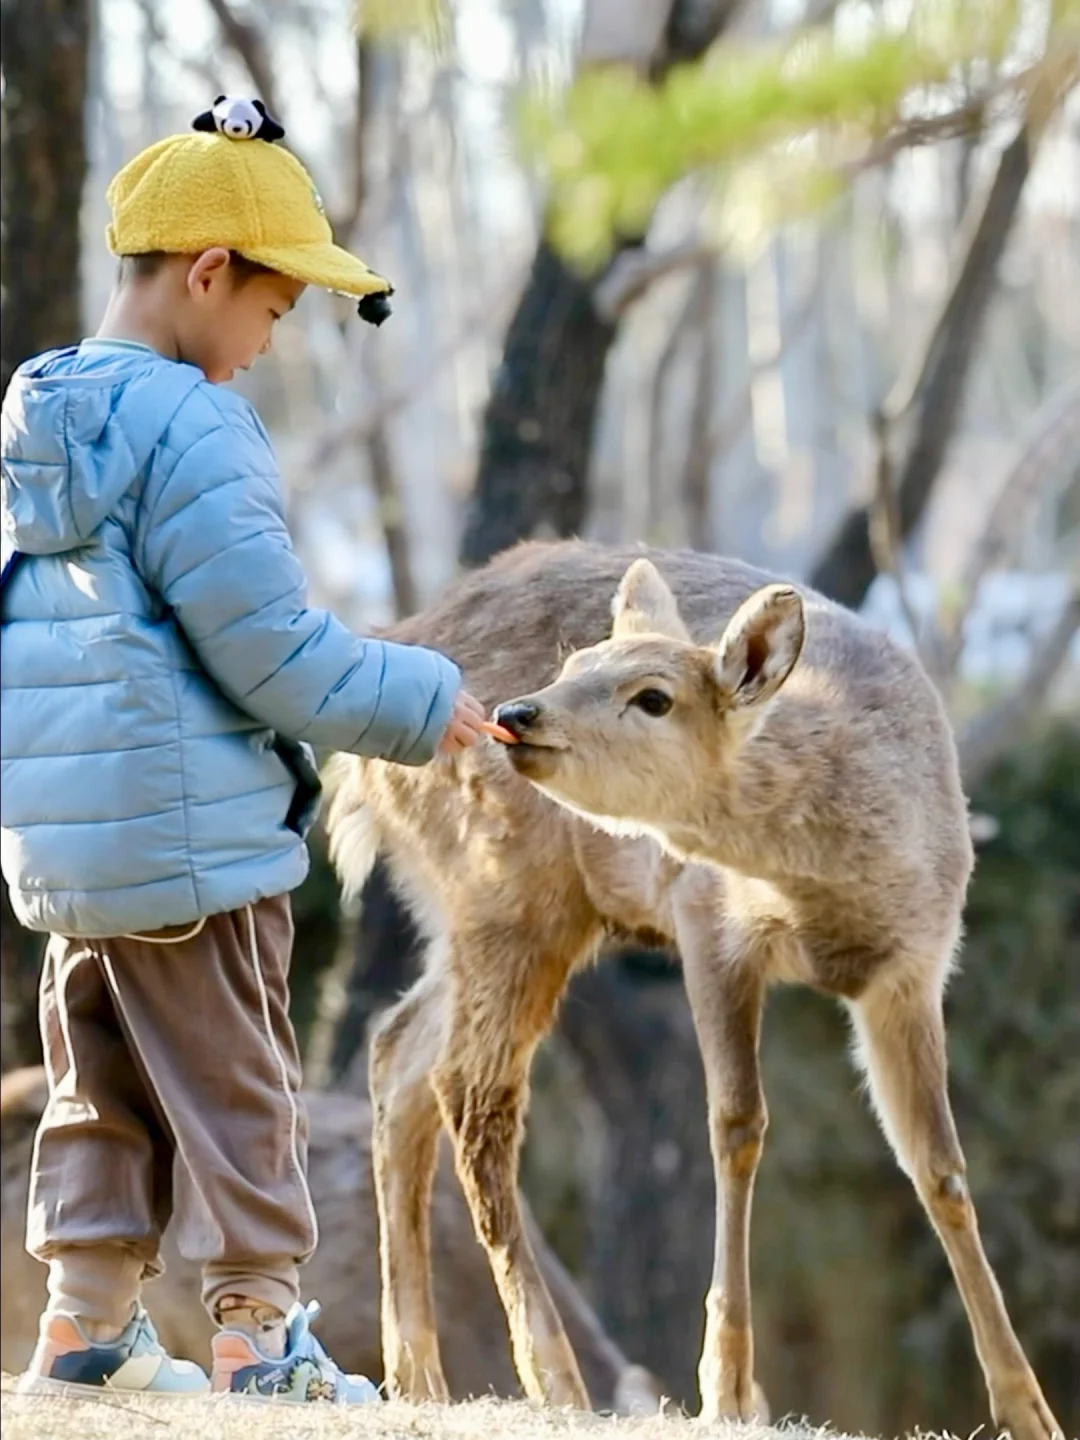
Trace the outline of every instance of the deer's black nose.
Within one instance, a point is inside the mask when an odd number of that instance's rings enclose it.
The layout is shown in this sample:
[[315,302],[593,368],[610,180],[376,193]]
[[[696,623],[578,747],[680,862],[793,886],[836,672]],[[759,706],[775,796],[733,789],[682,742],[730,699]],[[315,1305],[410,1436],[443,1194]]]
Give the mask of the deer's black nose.
[[494,713],[495,721],[507,729],[519,739],[523,739],[526,732],[540,714],[540,707],[529,701],[512,701],[499,706]]

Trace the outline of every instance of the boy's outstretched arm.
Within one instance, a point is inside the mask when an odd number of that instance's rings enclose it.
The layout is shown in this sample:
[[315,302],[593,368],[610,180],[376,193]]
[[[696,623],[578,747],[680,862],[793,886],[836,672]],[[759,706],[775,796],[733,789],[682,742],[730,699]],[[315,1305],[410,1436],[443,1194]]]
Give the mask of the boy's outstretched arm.
[[201,435],[146,491],[136,542],[136,561],[145,580],[164,598],[206,670],[236,705],[289,739],[409,764],[423,764],[433,756],[451,721],[462,679],[456,665],[436,651],[355,636],[328,611],[308,606],[306,581],[285,525],[278,471],[268,442],[246,415]]

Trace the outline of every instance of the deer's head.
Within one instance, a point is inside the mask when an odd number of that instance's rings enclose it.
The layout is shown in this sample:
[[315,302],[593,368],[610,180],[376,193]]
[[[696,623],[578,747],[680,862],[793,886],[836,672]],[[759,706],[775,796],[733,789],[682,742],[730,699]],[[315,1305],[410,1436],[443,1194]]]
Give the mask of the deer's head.
[[799,658],[804,638],[804,610],[799,593],[789,586],[771,585],[754,592],[737,610],[716,643],[699,645],[692,640],[670,589],[651,562],[640,558],[626,571],[613,602],[614,625],[609,640],[569,655],[558,678],[548,687],[499,705],[494,718],[518,739],[507,751],[517,771],[559,802],[619,830],[662,830],[685,820],[712,773],[730,767],[761,724],[769,706]]

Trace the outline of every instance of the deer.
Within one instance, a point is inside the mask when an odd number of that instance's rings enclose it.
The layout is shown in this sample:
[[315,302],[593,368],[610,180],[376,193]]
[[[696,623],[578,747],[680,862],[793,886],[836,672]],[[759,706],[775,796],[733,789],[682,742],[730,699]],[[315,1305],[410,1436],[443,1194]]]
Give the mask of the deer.
[[703,1062],[716,1190],[714,1258],[698,1372],[701,1420],[769,1418],[754,1372],[749,1256],[752,1195],[768,1122],[758,1052],[766,994],[775,983],[808,984],[847,1007],[860,1064],[882,1129],[941,1240],[966,1309],[995,1424],[1017,1440],[1064,1440],[1015,1332],[982,1243],[948,1095],[943,993],[956,958],[974,855],[955,744],[942,702],[916,656],[859,617],[816,593],[735,560],[697,552],[608,547],[577,540],[522,543],[456,579],[433,605],[386,630],[394,640],[427,644],[450,654],[503,735],[422,769],[338,756],[328,769],[330,850],[345,890],[357,895],[380,852],[427,942],[422,976],[376,1024],[369,1050],[373,1166],[380,1234],[381,1328],[385,1372],[392,1394],[417,1400],[448,1398],[433,1310],[428,1213],[438,1134],[450,1135],[456,1171],[506,1313],[515,1366],[529,1398],[587,1410],[589,1395],[524,1228],[516,1185],[532,1055],[551,1027],[570,977],[617,937],[676,949]]

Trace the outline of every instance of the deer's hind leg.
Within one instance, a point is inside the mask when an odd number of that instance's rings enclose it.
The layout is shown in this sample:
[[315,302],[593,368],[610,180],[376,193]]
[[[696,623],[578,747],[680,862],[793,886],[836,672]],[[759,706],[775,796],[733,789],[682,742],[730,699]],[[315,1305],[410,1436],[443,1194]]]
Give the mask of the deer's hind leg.
[[379,1228],[381,1291],[381,1335],[385,1381],[392,1396],[418,1401],[449,1399],[439,1351],[431,1277],[430,1246],[430,1205],[441,1123],[431,1077],[441,1046],[449,1005],[440,971],[432,969],[381,1019],[370,1044],[369,1081],[373,1112],[373,1167]]
[[766,1399],[755,1381],[749,1269],[749,1241],[753,1190],[767,1125],[767,1111],[759,1070],[759,1045],[769,957],[763,941],[731,915],[724,915],[723,883],[718,874],[687,870],[673,895],[676,932],[686,986],[705,1071],[711,1146],[716,1180],[716,1219],[713,1274],[706,1302],[706,1327],[699,1367],[702,1421],[768,1419]]
[[977,1352],[986,1380],[994,1423],[1017,1440],[1063,1440],[1063,1432],[1052,1413],[1011,1325],[998,1284],[982,1247],[975,1210],[968,1191],[965,1164],[947,1094],[946,1042],[939,984],[886,985],[878,983],[851,1007],[878,1117],[903,1169],[911,1178],[945,1250],[970,1321]]
[[589,927],[543,927],[524,918],[516,926],[477,928],[453,937],[451,959],[454,976],[454,1003],[442,1053],[432,1078],[444,1122],[453,1140],[457,1171],[471,1211],[478,1238],[486,1251],[507,1318],[516,1371],[528,1397],[555,1405],[589,1409],[589,1400],[578,1364],[524,1229],[518,1198],[518,1158],[528,1097],[528,1074],[535,1047],[549,1029],[572,967],[594,937]]

